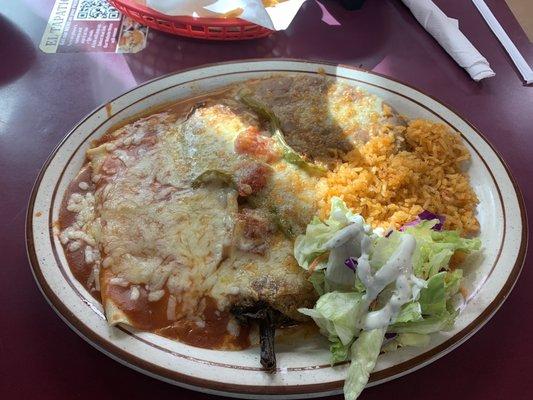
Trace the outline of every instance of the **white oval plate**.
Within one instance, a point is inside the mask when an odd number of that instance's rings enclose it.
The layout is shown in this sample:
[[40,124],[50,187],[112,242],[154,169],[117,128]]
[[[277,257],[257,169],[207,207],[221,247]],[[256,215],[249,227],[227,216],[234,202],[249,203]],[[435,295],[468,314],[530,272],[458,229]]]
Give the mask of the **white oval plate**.
[[461,133],[472,156],[468,171],[473,187],[479,198],[478,214],[484,251],[484,258],[467,276],[467,286],[470,296],[452,331],[434,335],[426,348],[408,348],[381,356],[369,382],[369,386],[385,382],[413,371],[439,358],[461,344],[489,320],[509,294],[521,270],[527,245],[527,225],[523,201],[515,182],[501,158],[475,128],[454,112],[436,100],[410,87],[374,73],[347,67],[292,60],[249,60],[202,67],[159,78],[139,86],[98,109],[82,120],[62,141],[50,156],[40,173],[31,196],[27,219],[27,237],[28,253],[37,283],[52,307],[69,326],[92,345],[119,362],[146,374],[177,385],[205,392],[250,398],[270,397],[293,398],[331,395],[341,391],[347,364],[334,367],[329,366],[329,352],[326,343],[318,337],[290,346],[277,346],[278,370],[273,374],[268,374],[259,369],[259,354],[256,348],[240,351],[218,351],[197,348],[127,327],[110,328],[106,323],[101,306],[74,278],[69,269],[61,245],[51,229],[56,220],[65,188],[81,167],[91,140],[98,138],[117,123],[159,104],[198,95],[235,82],[274,74],[301,73],[330,75],[354,85],[358,85],[382,98],[399,112],[411,118],[418,117],[445,123]]

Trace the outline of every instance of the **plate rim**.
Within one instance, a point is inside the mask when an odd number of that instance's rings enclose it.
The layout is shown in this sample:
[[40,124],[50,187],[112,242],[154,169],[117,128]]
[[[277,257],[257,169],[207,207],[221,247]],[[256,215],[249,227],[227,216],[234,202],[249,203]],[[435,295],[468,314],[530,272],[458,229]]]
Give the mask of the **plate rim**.
[[[407,83],[383,74],[353,66],[324,61],[305,60],[292,58],[272,58],[266,59],[254,58],[205,64],[180,70],[151,79],[136,86],[95,108],[81,119],[59,142],[53,149],[41,168],[33,185],[27,209],[25,225],[26,250],[32,273],[39,289],[51,307],[66,324],[88,343],[113,359],[133,369],[164,381],[203,391],[223,393],[227,395],[290,395],[321,394],[341,389],[344,380],[300,385],[281,385],[273,386],[233,384],[191,376],[156,365],[120,348],[110,341],[103,340],[89,328],[71,312],[49,286],[41,271],[33,240],[33,223],[35,199],[46,171],[54,158],[67,139],[88,119],[115,101],[144,86],[177,75],[191,71],[212,67],[250,63],[291,62],[349,69],[374,75],[398,83],[427,97],[454,113],[472,129],[494,153],[502,165],[516,195],[522,227],[520,247],[514,264],[504,284],[492,302],[469,324],[459,332],[434,348],[400,364],[406,366],[403,371],[376,378],[375,373],[373,381],[391,379],[414,371],[445,355],[463,343],[485,325],[503,304],[511,292],[519,277],[525,261],[529,239],[529,230],[527,212],[523,195],[519,186],[509,167],[500,154],[478,128],[454,108],[442,101]],[[382,88],[405,97],[403,94],[390,89]],[[409,99],[424,107],[414,99]],[[436,112],[426,107],[430,112]]]

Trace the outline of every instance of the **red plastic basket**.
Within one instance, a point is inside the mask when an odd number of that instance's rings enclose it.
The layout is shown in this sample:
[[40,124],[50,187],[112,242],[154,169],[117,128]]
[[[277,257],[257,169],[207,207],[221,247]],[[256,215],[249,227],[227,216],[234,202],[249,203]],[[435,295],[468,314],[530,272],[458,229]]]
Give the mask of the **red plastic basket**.
[[107,1],[124,14],[136,21],[151,28],[159,30],[176,35],[202,39],[227,41],[228,40],[245,40],[266,37],[273,32],[268,29],[237,18],[196,18],[184,16],[178,16],[174,17],[162,14],[145,6],[129,0],[109,0]]

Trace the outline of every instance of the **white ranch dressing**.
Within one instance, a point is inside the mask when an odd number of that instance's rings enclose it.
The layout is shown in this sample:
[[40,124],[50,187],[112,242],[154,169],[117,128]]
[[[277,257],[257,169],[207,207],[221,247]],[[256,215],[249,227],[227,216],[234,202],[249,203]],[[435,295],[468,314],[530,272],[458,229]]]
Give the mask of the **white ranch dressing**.
[[[416,241],[412,235],[406,233],[402,235],[399,245],[386,263],[374,274],[369,260],[371,247],[371,238],[368,234],[371,230],[360,217],[337,232],[324,246],[330,252],[326,268],[325,275],[328,282],[338,289],[348,289],[354,286],[355,280],[355,273],[344,265],[344,261],[354,255],[357,259],[357,276],[366,288],[366,292],[361,301],[358,325],[361,329],[368,330],[386,327],[397,318],[402,306],[412,300],[416,300],[421,288],[425,286],[426,282],[413,276],[413,256],[416,246]],[[394,282],[396,287],[386,304],[380,309],[376,311],[368,311],[371,304],[385,288]]]
[[344,265],[344,261],[352,256],[361,254],[360,249],[362,241],[362,237],[366,237],[362,217],[360,220],[343,228],[339,231],[323,246],[330,251],[327,265],[325,275],[329,282],[340,288],[348,289],[354,286],[355,280],[354,272]]
[[388,302],[379,310],[370,312],[363,315],[359,324],[363,329],[368,330],[386,327],[396,318],[400,310],[401,306],[408,302],[412,299],[413,292],[412,287],[413,283],[412,276],[413,263],[412,260],[414,251],[416,247],[416,241],[412,235],[408,234],[404,234],[398,247],[386,263],[373,275],[369,261],[370,239],[367,237],[363,238],[361,245],[362,249],[362,253],[358,260],[357,275],[366,288],[366,292],[362,299],[361,309],[364,313],[385,287],[394,282],[396,287]]

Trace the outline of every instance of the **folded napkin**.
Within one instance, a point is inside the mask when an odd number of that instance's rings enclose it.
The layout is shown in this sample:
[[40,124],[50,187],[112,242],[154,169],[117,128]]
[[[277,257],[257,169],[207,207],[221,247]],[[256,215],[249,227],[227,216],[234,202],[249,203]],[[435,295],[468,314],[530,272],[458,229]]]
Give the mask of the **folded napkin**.
[[446,51],[460,66],[464,68],[475,81],[494,76],[495,75],[488,62],[478,51],[464,35],[459,29],[457,20],[448,17],[430,0],[401,0],[411,11],[420,24],[429,32]]

